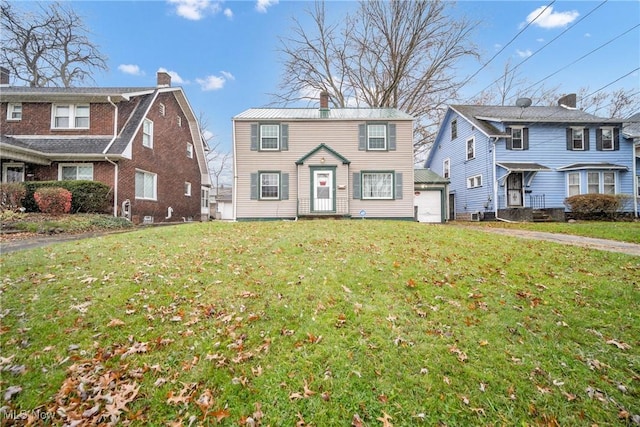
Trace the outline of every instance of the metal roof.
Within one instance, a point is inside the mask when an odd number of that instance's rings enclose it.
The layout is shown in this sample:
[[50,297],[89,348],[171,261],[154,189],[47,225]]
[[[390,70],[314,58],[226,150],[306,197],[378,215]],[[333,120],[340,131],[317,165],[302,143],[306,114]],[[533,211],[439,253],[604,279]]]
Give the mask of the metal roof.
[[449,179],[444,178],[436,173],[429,169],[414,169],[414,183],[425,183],[435,184],[442,183],[444,184],[449,183]]
[[332,109],[322,112],[318,109],[314,108],[251,108],[233,117],[234,120],[413,120],[412,116],[394,108],[348,108]]
[[640,113],[637,113],[626,119],[623,128],[623,133],[625,137],[632,138],[640,138]]

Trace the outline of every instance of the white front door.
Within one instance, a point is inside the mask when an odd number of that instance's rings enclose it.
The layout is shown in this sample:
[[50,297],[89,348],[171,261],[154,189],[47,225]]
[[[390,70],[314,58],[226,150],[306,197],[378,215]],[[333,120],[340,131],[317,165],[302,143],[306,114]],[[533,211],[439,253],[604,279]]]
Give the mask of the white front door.
[[330,212],[334,211],[333,180],[333,170],[315,170],[313,173],[313,204],[312,210],[316,212]]

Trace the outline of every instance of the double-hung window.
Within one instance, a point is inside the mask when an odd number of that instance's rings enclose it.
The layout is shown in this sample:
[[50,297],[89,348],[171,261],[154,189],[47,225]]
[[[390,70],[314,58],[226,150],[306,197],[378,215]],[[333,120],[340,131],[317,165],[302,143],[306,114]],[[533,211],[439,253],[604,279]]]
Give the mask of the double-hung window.
[[156,174],[140,170],[137,170],[135,174],[135,195],[136,199],[157,200],[157,176]]
[[587,190],[589,194],[615,194],[616,188],[616,172],[587,172],[588,189]]
[[474,175],[476,176],[469,177],[467,180],[467,188],[477,188],[482,186],[482,175]]
[[475,158],[475,138],[471,138],[466,141],[466,160],[470,160]]
[[568,187],[568,197],[572,196],[581,194],[580,193],[580,173],[576,172],[572,172],[567,175]]
[[387,126],[384,124],[368,124],[367,129],[367,150],[387,150]]
[[268,151],[271,150],[275,151],[280,149],[280,143],[279,145],[280,135],[280,124],[260,124],[260,150]]
[[443,160],[443,177],[448,179],[449,177],[450,179],[450,158],[447,158]]
[[88,163],[86,164],[60,164],[59,167],[58,176],[59,180],[67,181],[68,180],[93,180],[93,164]]
[[453,119],[451,122],[451,140],[453,140],[457,138],[457,119]]
[[394,193],[394,172],[362,172],[362,199],[393,199]]
[[603,186],[603,193],[606,194],[615,194],[615,190],[616,184],[615,179],[616,175],[615,172],[603,172],[602,176]]
[[143,139],[142,143],[144,147],[153,148],[153,123],[151,120],[145,119],[143,123]]
[[601,138],[601,149],[606,151],[607,150],[614,150],[614,133],[612,128],[602,128],[601,130],[600,128]]
[[587,191],[590,194],[595,194],[599,193],[600,186],[599,184],[600,178],[600,174],[597,172],[588,172],[587,175],[587,182],[588,186]]
[[512,149],[515,150],[522,150],[523,148],[523,129],[521,128],[517,128],[513,127],[511,131],[512,131],[512,139],[511,137],[512,145]]
[[280,198],[280,174],[276,172],[264,172],[260,174],[259,182],[260,184],[260,190],[259,188],[260,199],[267,200],[276,200]]
[[88,104],[54,104],[53,108],[52,129],[89,129],[89,113],[90,109]]
[[10,121],[12,120],[17,121],[21,120],[22,116],[22,104],[20,103],[10,103],[8,104],[7,113],[7,120]]
[[567,149],[577,151],[588,150],[588,129],[577,127],[567,128]]

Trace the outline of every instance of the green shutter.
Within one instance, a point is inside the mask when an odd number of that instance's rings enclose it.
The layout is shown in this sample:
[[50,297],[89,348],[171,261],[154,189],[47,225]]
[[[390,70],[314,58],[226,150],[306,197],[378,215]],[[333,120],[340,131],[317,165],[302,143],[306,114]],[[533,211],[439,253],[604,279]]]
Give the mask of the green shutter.
[[280,128],[281,134],[281,143],[280,148],[281,146],[281,151],[287,151],[288,149],[288,136],[289,138],[288,129],[288,124],[281,124]]
[[258,198],[258,173],[251,173],[250,178],[250,199],[253,200],[257,200]]
[[367,145],[367,139],[366,124],[359,124],[358,127],[359,131],[358,150],[361,151],[366,151]]
[[253,151],[258,151],[258,124],[251,124],[251,141],[250,150]]
[[282,173],[281,176],[281,195],[280,199],[283,200],[288,200],[289,198],[289,174],[287,173]]
[[512,150],[513,148],[512,134],[512,130],[510,127],[506,127],[504,132],[512,136],[505,138],[506,142],[506,150]]
[[361,181],[360,172],[354,172],[353,175],[353,199],[361,199]]
[[387,128],[388,136],[388,148],[391,152],[396,150],[396,125],[394,124],[388,124]]
[[395,199],[403,199],[403,174],[396,171],[395,176]]
[[584,138],[584,150],[588,151],[590,149],[589,145],[589,130],[588,128],[584,128],[583,132]]
[[529,148],[529,129],[526,127],[522,129],[523,146],[523,150],[528,150]]

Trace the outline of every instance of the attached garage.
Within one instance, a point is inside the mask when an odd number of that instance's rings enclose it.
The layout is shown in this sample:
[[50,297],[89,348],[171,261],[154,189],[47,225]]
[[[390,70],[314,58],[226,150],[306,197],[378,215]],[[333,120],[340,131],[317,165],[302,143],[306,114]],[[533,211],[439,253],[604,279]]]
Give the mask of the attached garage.
[[447,197],[449,180],[442,177],[428,169],[416,169],[414,172],[414,212],[415,218],[418,222],[433,223],[444,223],[447,219]]

